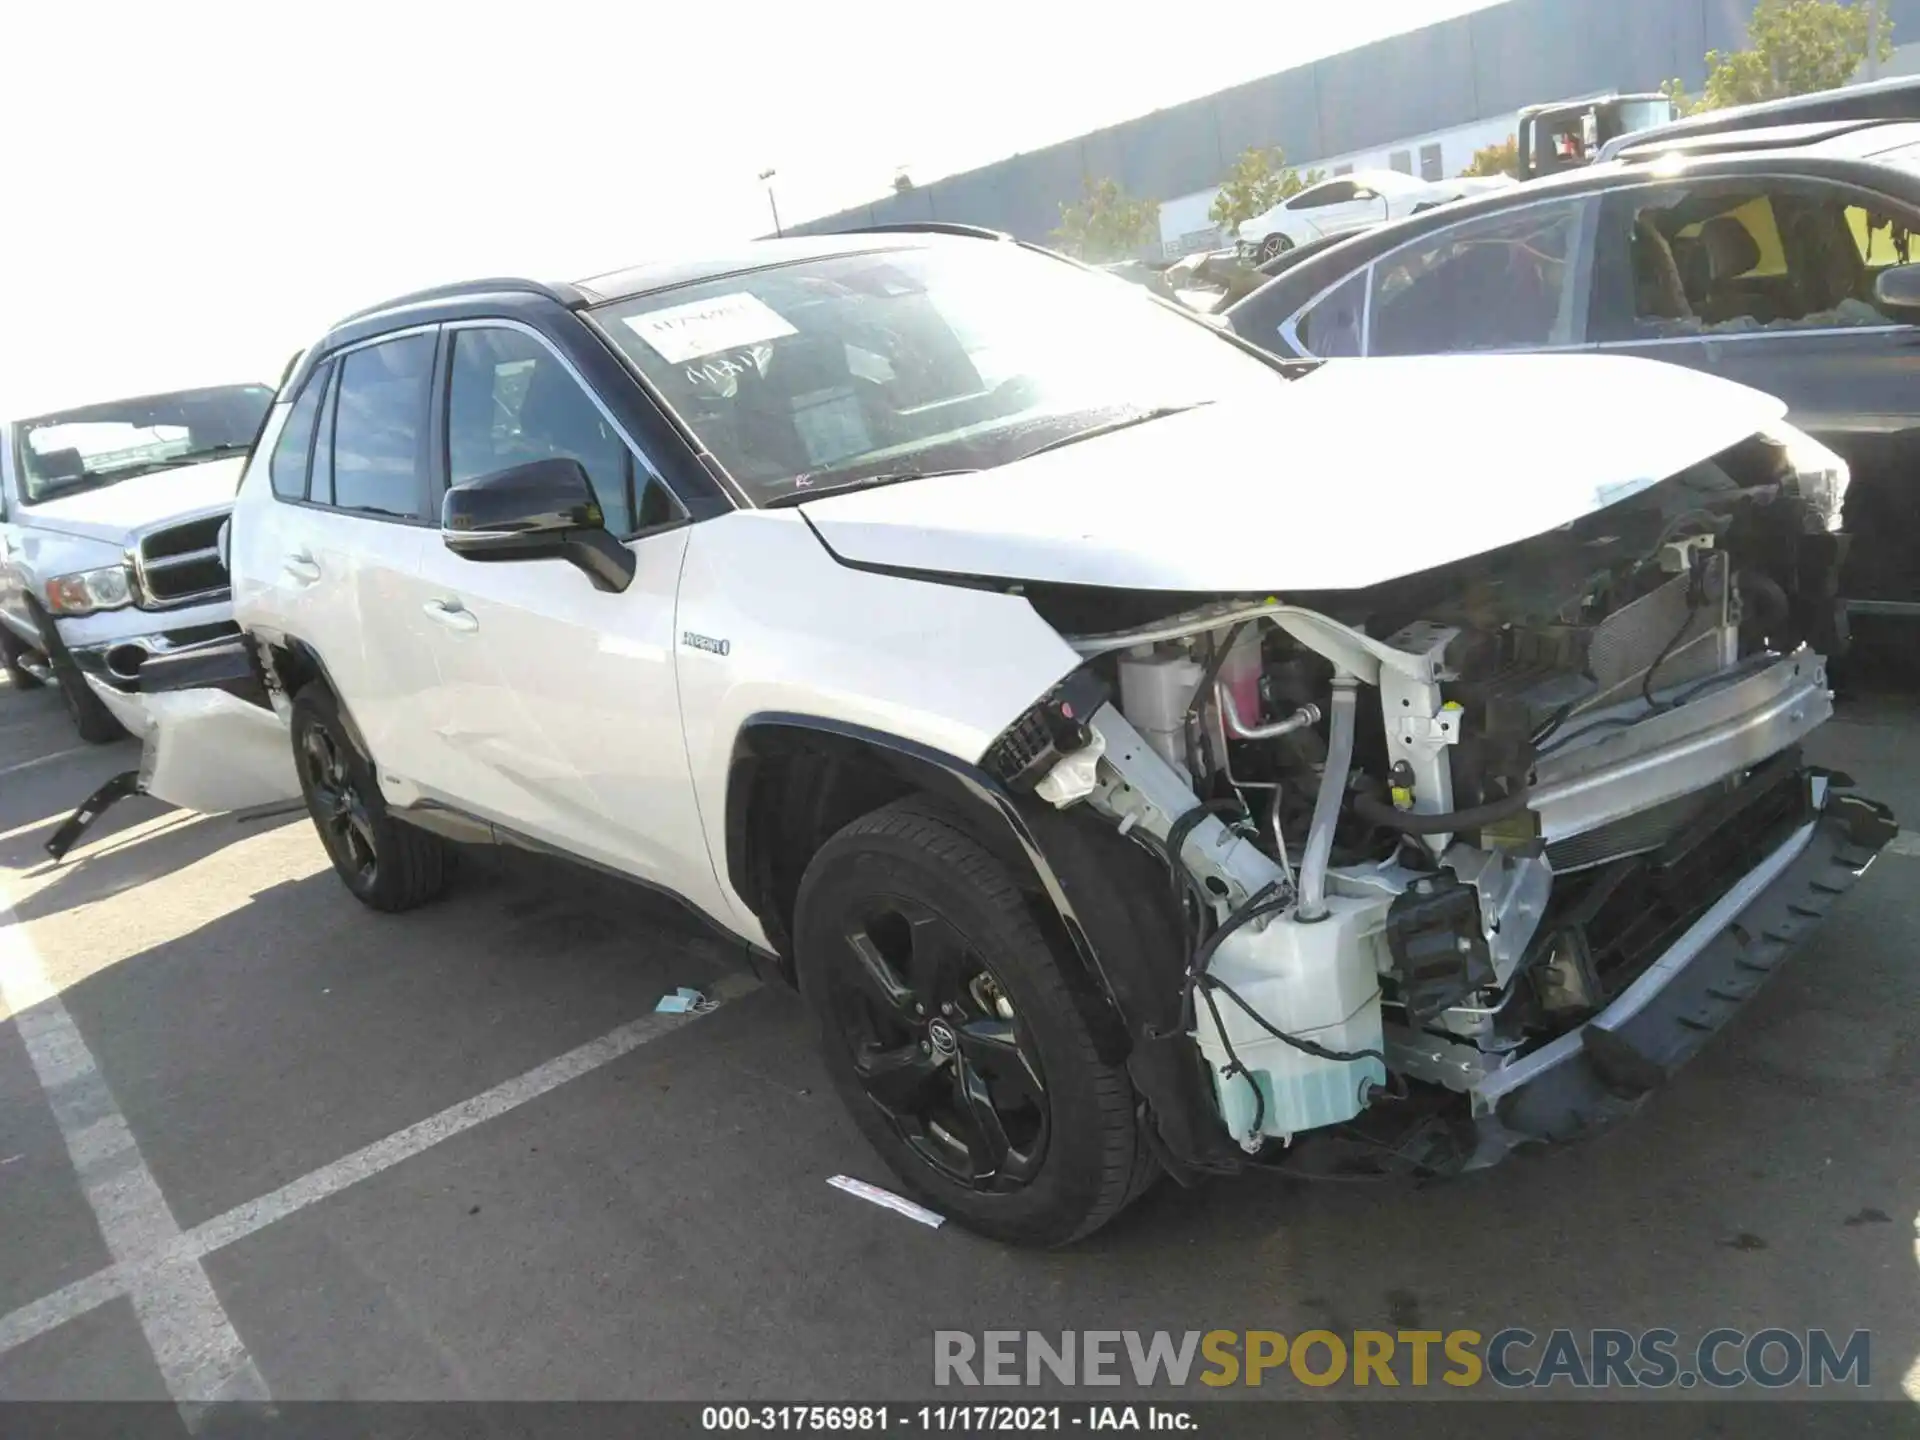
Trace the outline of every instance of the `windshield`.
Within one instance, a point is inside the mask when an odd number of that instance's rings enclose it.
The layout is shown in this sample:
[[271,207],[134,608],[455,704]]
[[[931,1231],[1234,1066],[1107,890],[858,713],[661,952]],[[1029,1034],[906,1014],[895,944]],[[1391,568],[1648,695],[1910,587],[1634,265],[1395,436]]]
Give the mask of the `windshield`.
[[28,503],[110,484],[136,475],[246,453],[260,429],[274,398],[271,389],[261,384],[205,388],[105,403],[33,418],[18,425],[18,459]]
[[624,300],[599,310],[600,323],[758,505],[787,503],[842,486],[997,466],[1085,433],[1235,396],[1266,397],[1286,381],[1261,359],[1152,300],[1140,287],[1010,244],[980,241],[847,255],[780,266]]

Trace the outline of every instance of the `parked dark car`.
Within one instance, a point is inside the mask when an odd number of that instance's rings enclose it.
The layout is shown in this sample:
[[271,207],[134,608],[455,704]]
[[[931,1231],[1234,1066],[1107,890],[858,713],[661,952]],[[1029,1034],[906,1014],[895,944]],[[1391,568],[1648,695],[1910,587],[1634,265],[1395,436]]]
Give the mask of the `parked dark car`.
[[[1792,419],[1847,459],[1853,476],[1845,515],[1852,546],[1841,584],[1853,615],[1920,616],[1920,267],[1920,123],[1831,123],[1714,135],[1629,149],[1621,158],[1382,227],[1301,261],[1222,313],[1237,334],[1288,357],[1383,356],[1465,351],[1588,350],[1638,354],[1716,373],[1781,397]],[[1607,395],[1568,395],[1569,409],[1607,406]],[[1464,420],[1498,422],[1501,397],[1489,394],[1484,413]]]

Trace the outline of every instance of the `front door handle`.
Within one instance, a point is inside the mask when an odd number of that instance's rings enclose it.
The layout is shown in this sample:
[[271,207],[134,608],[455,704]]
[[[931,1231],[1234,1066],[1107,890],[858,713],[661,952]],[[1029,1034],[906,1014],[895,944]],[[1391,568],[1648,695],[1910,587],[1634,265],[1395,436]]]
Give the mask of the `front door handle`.
[[288,576],[301,585],[310,585],[319,581],[321,577],[321,568],[306,551],[296,551],[284,556],[283,569]]
[[452,630],[464,633],[470,633],[477,630],[479,625],[477,617],[457,601],[427,601],[421,608],[432,619]]

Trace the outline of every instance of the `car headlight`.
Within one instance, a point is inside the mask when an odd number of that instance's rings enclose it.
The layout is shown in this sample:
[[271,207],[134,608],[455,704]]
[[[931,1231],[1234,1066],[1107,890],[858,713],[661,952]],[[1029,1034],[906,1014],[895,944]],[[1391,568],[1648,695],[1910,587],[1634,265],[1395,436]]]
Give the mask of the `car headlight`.
[[132,589],[126,569],[122,564],[73,573],[48,579],[44,588],[48,612],[57,615],[78,615],[128,606],[132,601]]
[[1787,464],[1793,475],[1798,496],[1818,515],[1826,530],[1837,533],[1841,528],[1844,500],[1850,481],[1850,467],[1844,458],[1806,433],[1790,426],[1782,426],[1768,432],[1768,437],[1784,448]]

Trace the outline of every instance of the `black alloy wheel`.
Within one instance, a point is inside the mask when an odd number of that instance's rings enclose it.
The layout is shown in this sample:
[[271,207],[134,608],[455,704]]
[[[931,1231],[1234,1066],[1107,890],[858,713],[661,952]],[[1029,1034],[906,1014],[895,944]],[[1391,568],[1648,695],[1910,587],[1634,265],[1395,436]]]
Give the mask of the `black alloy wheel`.
[[352,888],[370,890],[377,884],[379,856],[372,820],[347,765],[341,744],[322,723],[306,727],[299,749],[301,775],[322,841],[331,859]]
[[812,855],[795,898],[791,948],[800,990],[820,1029],[826,1068],[853,1121],[903,1183],[937,1212],[993,1238],[1020,1244],[1060,1246],[1097,1230],[1146,1189],[1158,1171],[1145,1140],[1125,1060],[1101,1054],[1089,1017],[1098,1005],[1041,925],[1020,876],[935,801],[915,795],[849,821]]
[[1293,245],[1289,237],[1283,234],[1274,234],[1266,237],[1259,247],[1258,257],[1261,262],[1272,260],[1292,249]]
[[984,961],[950,923],[910,896],[878,896],[867,914],[850,926],[830,980],[833,1005],[851,1044],[856,1082],[909,1148],[953,1181],[979,1192],[1004,1192],[1022,1187],[1034,1177],[1047,1150],[1048,1124],[1045,1083],[1016,1011]]
[[446,840],[397,819],[388,811],[373,768],[331,692],[319,681],[304,686],[293,700],[292,743],[295,766],[310,816],[337,874],[356,897],[372,909],[396,913],[425,903],[442,894],[452,875],[456,851]]

